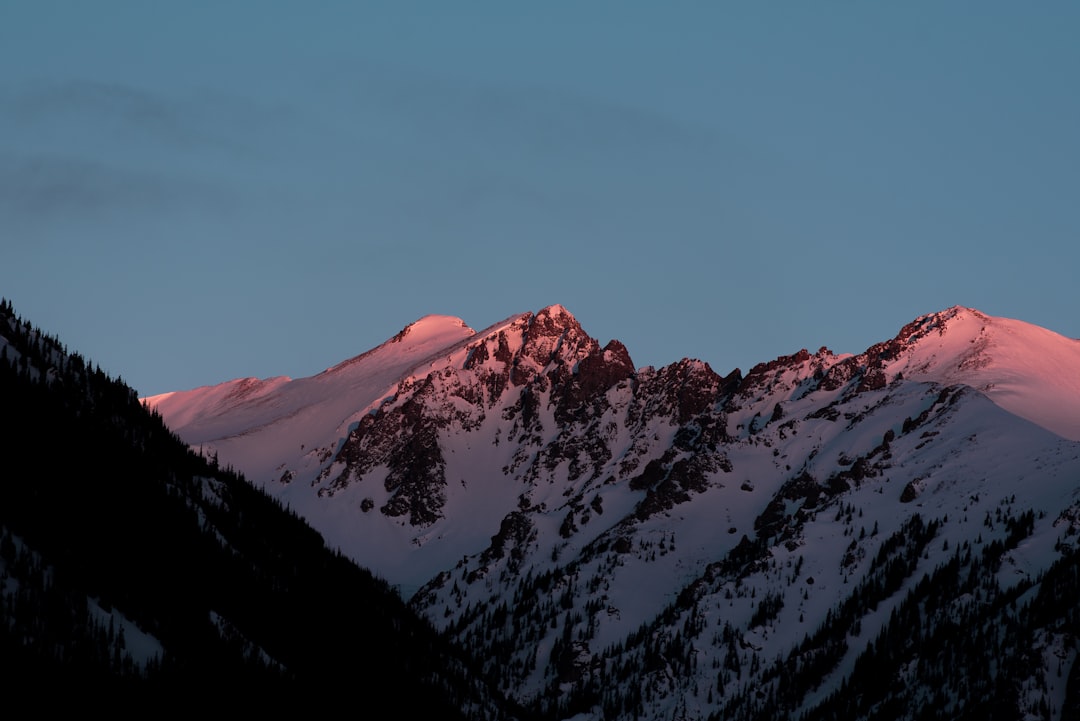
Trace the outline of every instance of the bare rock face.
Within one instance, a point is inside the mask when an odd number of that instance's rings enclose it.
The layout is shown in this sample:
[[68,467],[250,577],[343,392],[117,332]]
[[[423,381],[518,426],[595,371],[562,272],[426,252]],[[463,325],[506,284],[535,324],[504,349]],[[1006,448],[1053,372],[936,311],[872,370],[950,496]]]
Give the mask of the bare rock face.
[[433,384],[429,380],[420,384],[405,401],[389,410],[366,416],[348,436],[337,455],[336,461],[344,464],[344,468],[319,495],[333,495],[375,468],[385,465],[388,470],[384,483],[385,489],[393,495],[379,510],[388,516],[406,516],[413,525],[431,524],[439,517],[444,502],[445,462],[438,439],[439,428],[447,424],[449,419],[428,412],[425,404],[434,394]]
[[[362,418],[330,459],[319,478],[321,496],[334,495],[376,471],[385,474],[382,483],[390,498],[378,508],[384,514],[423,528],[441,518],[446,500],[446,456],[439,435],[456,429],[471,432],[480,428],[491,413],[497,413],[504,423],[491,443],[516,443],[513,460],[502,472],[529,484],[563,466],[570,482],[610,477],[611,482],[629,481],[646,493],[637,515],[643,518],[689,500],[691,492],[704,490],[711,475],[731,468],[720,447],[726,440],[726,422],[720,408],[742,381],[738,371],[723,379],[705,363],[686,359],[667,367],[638,372],[624,344],[614,339],[603,347],[583,330],[577,320],[559,305],[528,315],[489,335],[469,342],[461,367],[447,367],[423,377],[404,379],[389,402]],[[579,526],[576,521],[596,514],[583,492],[570,496],[570,511],[562,532],[569,537]],[[642,481],[639,463],[660,453],[666,460],[662,483]],[[674,435],[659,447],[647,429],[667,425],[678,428]],[[629,447],[621,450],[611,444],[619,436],[629,437]],[[616,453],[623,460],[613,467]]]
[[563,423],[594,413],[602,412],[607,403],[605,393],[620,383],[632,379],[635,372],[630,356],[623,345],[617,341],[611,341],[604,349],[597,347],[573,365],[568,361],[560,362],[549,372],[548,377],[552,384],[555,407],[556,422]]
[[602,349],[594,351],[580,361],[573,373],[575,389],[582,399],[587,398],[611,388],[621,381],[627,380],[633,377],[635,370],[633,363],[625,346],[617,340],[612,340]]

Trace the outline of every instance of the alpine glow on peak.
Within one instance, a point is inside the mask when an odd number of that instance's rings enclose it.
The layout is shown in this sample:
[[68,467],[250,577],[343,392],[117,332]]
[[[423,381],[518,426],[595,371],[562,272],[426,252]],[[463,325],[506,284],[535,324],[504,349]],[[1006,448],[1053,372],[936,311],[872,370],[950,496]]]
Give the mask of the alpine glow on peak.
[[[799,351],[722,377],[700,360],[637,369],[620,341],[600,346],[561,305],[510,317],[478,333],[447,317],[425,317],[386,343],[314,377],[261,386],[238,380],[216,392],[200,389],[148,400],[188,443],[232,465],[308,520],[334,546],[395,584],[415,608],[481,659],[486,673],[523,703],[583,705],[594,718],[746,717],[790,717],[808,704],[851,711],[837,696],[889,631],[888,616],[927,596],[918,579],[956,572],[964,594],[988,598],[1037,591],[1036,579],[1066,563],[1080,528],[1080,343],[1034,326],[958,307],[916,318],[891,338],[857,354]],[[923,611],[925,634],[956,617],[973,630],[1029,622],[936,596]],[[1064,643],[1039,635],[1014,651],[1046,660]],[[970,687],[999,688],[1004,679],[960,665],[955,670]],[[1031,689],[1048,682],[1048,659],[1023,672]],[[646,669],[625,684],[611,681],[629,668]],[[953,714],[967,707],[956,699],[941,706]],[[1059,705],[1067,700],[1064,682],[1052,691]],[[786,698],[803,686],[818,691]]]

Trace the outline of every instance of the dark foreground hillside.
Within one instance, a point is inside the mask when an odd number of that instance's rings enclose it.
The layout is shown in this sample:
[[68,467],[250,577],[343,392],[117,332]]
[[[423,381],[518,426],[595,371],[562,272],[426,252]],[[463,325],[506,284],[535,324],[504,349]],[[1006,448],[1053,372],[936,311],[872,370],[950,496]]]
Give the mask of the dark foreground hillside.
[[178,704],[223,692],[250,708],[347,699],[358,709],[387,704],[415,718],[506,717],[507,713],[482,687],[469,681],[468,666],[380,580],[325,547],[322,537],[232,471],[194,454],[140,403],[135,392],[17,317],[6,300],[0,306],[0,628],[0,675],[7,689],[47,686],[57,691],[78,687],[101,696],[169,693]]

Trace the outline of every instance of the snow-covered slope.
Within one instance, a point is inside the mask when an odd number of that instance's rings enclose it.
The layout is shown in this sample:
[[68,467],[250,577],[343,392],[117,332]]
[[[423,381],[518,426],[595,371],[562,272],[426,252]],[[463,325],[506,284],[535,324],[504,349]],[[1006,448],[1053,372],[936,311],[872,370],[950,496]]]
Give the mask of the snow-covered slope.
[[[857,355],[799,352],[722,378],[700,360],[638,369],[617,340],[601,347],[562,306],[554,306],[472,333],[457,319],[425,318],[391,341],[308,380],[243,381],[148,399],[185,440],[235,466],[309,520],[331,543],[399,586],[415,607],[485,660],[485,669],[505,690],[550,711],[580,711],[606,718],[703,718],[721,708],[725,717],[765,718],[836,703],[831,694],[857,675],[869,641],[886,632],[891,612],[905,609],[921,577],[992,561],[987,587],[964,587],[968,596],[1028,588],[1067,554],[1080,510],[1080,343],[1033,326],[957,307],[916,319],[892,338]],[[816,654],[812,672],[780,662],[797,653]],[[806,686],[789,699],[780,681],[789,677]],[[1000,680],[979,676],[968,687]]]
[[315,376],[296,380],[283,376],[264,380],[245,378],[183,392],[168,393],[145,398],[191,446],[214,448],[222,461],[234,465],[254,479],[265,480],[277,469],[303,455],[305,449],[325,444],[327,440],[346,434],[349,422],[370,410],[400,379],[415,368],[435,364],[442,354],[475,334],[461,319],[447,316],[429,315],[407,326],[393,338],[374,349],[336,365]]
[[909,379],[935,382],[943,385],[964,384],[983,392],[996,404],[1006,410],[1067,438],[1080,442],[1080,340],[1069,339],[1046,329],[1016,320],[992,317],[971,309],[955,307],[943,313],[923,317],[916,321],[917,330],[907,342],[913,347],[900,370]]

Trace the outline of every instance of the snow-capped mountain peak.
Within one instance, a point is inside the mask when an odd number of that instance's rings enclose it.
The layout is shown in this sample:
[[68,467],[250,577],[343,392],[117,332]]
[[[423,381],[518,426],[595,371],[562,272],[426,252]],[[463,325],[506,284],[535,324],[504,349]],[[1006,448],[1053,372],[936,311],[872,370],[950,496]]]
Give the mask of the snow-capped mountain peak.
[[[942,312],[921,317],[902,331],[898,339],[905,337],[908,347],[900,360],[889,364],[889,370],[912,380],[927,380],[947,385],[962,383],[986,394],[992,401],[1006,410],[1072,440],[1080,440],[1080,374],[1080,341],[1068,338],[1043,328],[1017,320],[989,316],[976,310],[957,306]],[[910,336],[904,332],[913,327]]]
[[439,315],[427,315],[408,325],[389,341],[399,343],[407,342],[415,346],[436,346],[456,342],[462,335],[462,330],[467,337],[475,332],[461,319],[453,316]]
[[[705,362],[686,359],[662,368],[635,368],[627,349],[616,340],[601,347],[561,305],[513,316],[475,334],[457,318],[426,316],[383,345],[309,379],[230,383],[149,400],[189,443],[217,453],[311,522],[332,544],[397,585],[417,609],[484,660],[485,670],[520,700],[574,697],[598,718],[703,718],[722,698],[733,719],[770,717],[750,688],[769,695],[782,718],[824,699],[857,669],[856,660],[918,581],[951,563],[986,586],[966,592],[988,594],[1030,583],[1072,547],[1069,537],[1080,530],[1080,343],[1031,325],[958,306],[915,319],[894,337],[857,354],[802,351],[721,378]],[[823,690],[781,703],[785,658]],[[624,668],[648,668],[630,687],[611,682]],[[996,565],[989,577],[973,564],[972,546]],[[968,611],[936,601],[957,619]]]

